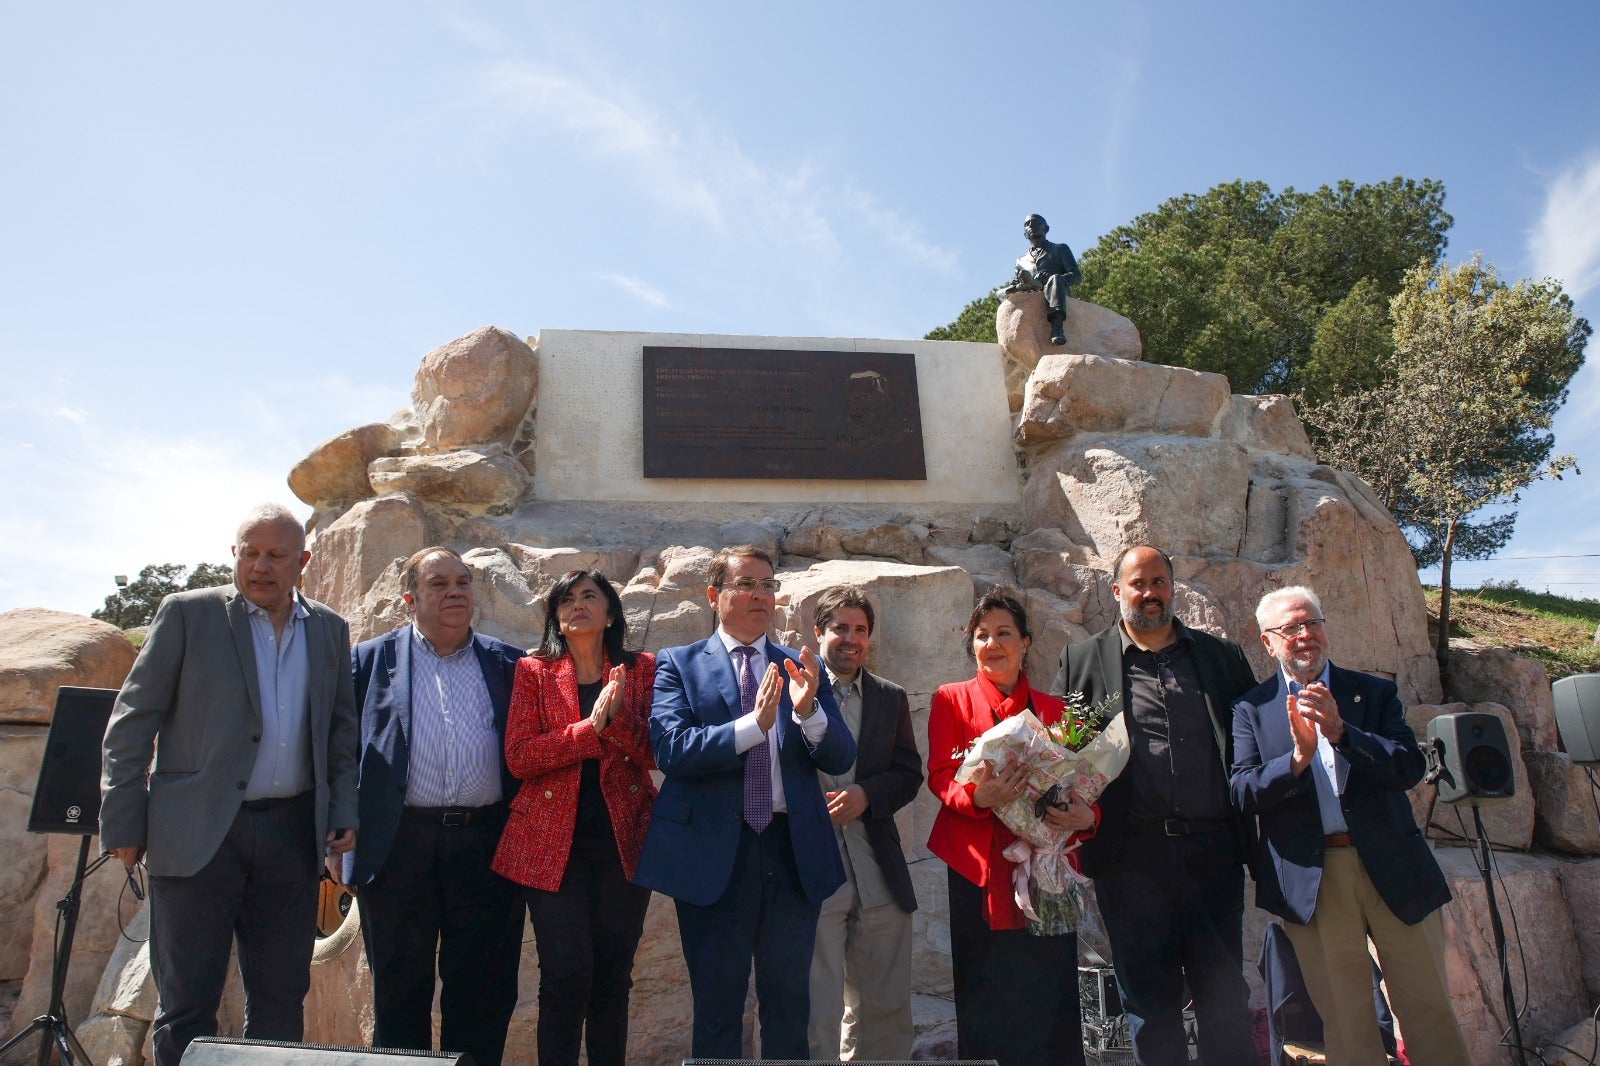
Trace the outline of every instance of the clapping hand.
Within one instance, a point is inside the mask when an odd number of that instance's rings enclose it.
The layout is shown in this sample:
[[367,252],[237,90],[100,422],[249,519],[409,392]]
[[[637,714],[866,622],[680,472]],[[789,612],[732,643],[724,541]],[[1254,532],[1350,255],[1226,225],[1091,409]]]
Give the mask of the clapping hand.
[[610,722],[612,717],[620,705],[623,688],[626,680],[626,667],[618,664],[610,671],[605,685],[596,699],[594,707],[590,715],[590,721],[597,736],[602,734]]
[[1293,772],[1298,775],[1307,768],[1315,757],[1318,745],[1316,724],[1301,708],[1300,698],[1304,690],[1299,694],[1292,692],[1287,696],[1287,716],[1293,742],[1291,765]]
[[815,708],[814,699],[820,683],[820,667],[816,657],[809,647],[802,647],[798,665],[792,660],[785,660],[785,668],[789,677],[789,693],[795,713],[801,719],[808,718]]

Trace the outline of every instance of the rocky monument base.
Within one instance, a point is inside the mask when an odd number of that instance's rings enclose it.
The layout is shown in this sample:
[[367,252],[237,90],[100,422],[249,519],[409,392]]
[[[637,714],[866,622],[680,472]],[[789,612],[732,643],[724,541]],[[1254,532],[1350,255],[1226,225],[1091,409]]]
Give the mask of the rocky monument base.
[[[792,644],[809,641],[816,597],[832,583],[863,584],[880,608],[870,668],[906,686],[924,753],[928,704],[937,686],[972,675],[959,633],[976,592],[1000,582],[1021,588],[1037,634],[1027,664],[1030,677],[1047,684],[1062,647],[1114,622],[1109,563],[1132,540],[1161,543],[1175,556],[1177,610],[1186,623],[1239,640],[1261,677],[1270,669],[1252,618],[1255,601],[1270,588],[1307,583],[1322,592],[1342,665],[1395,678],[1415,728],[1462,703],[1505,716],[1518,749],[1518,797],[1485,816],[1517,917],[1512,956],[1530,961],[1523,1032],[1530,1041],[1554,1037],[1581,1021],[1600,999],[1600,827],[1585,799],[1583,774],[1557,748],[1547,683],[1502,653],[1464,649],[1451,693],[1441,692],[1415,567],[1398,527],[1360,479],[1318,463],[1287,397],[1234,395],[1223,377],[1139,361],[1138,331],[1108,310],[1074,303],[1066,349],[1036,343],[1043,311],[1023,299],[1002,302],[1002,345],[549,331],[528,341],[487,326],[428,353],[415,375],[411,407],[317,445],[288,475],[292,490],[314,508],[305,591],[346,615],[358,640],[402,624],[398,564],[418,548],[439,542],[461,550],[477,576],[480,630],[527,647],[543,627],[538,600],[567,569],[597,566],[619,586],[633,641],[648,650],[695,641],[713,627],[704,594],[711,554],[728,543],[757,542],[781,558],[776,635]],[[740,348],[908,351],[915,354],[928,468],[925,482],[644,479],[638,407],[642,347],[673,342]],[[1504,1063],[1498,977],[1480,883],[1450,813],[1424,785],[1412,795],[1457,895],[1447,912],[1451,990],[1478,1063]],[[919,1057],[954,1055],[944,868],[923,849],[937,803],[926,791],[899,817],[918,894],[913,996]],[[689,996],[670,900],[654,899],[634,972],[631,1056],[637,1063],[679,1063],[689,1049]],[[78,989],[68,1004],[95,1061],[135,1063],[146,1057],[151,998],[143,949],[121,943],[112,928],[90,934],[110,959],[97,991]],[[307,1039],[360,1044],[370,1033],[370,987],[359,944],[315,967]],[[13,973],[26,953],[13,916],[32,915],[30,982],[39,963],[41,873],[0,897]],[[532,1063],[538,967],[530,932],[507,1062]],[[0,723],[0,811],[25,780],[29,749]],[[1267,916],[1250,909],[1246,956],[1253,960]],[[238,1032],[237,989],[225,1012],[225,1030]],[[1105,953],[1104,937],[1091,924],[1081,939]]]

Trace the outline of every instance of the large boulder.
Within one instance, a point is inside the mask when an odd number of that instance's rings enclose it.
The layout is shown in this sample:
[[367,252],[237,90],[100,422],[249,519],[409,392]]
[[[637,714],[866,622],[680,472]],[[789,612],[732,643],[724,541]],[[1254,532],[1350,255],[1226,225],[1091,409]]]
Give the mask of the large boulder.
[[501,446],[491,446],[476,450],[460,450],[429,454],[379,457],[369,465],[368,476],[374,491],[380,493],[406,492],[431,503],[450,506],[502,508],[516,501],[532,486],[532,480],[524,466]]
[[1587,1003],[1592,1007],[1600,1004],[1600,861],[1591,860],[1586,862],[1564,863],[1557,868],[1563,893],[1573,920],[1573,929],[1581,961]]
[[311,557],[304,571],[302,586],[307,595],[326,604],[351,621],[352,639],[358,641],[385,632],[406,617],[399,599],[398,566],[417,551],[431,543],[427,513],[416,499],[402,492],[357,503],[324,528],[318,528],[310,544]]
[[1253,450],[1285,454],[1314,461],[1315,455],[1303,425],[1296,414],[1292,400],[1285,395],[1231,395],[1216,432],[1220,438],[1237,442]]
[[1064,329],[1067,343],[1059,347],[1051,343],[1047,308],[1043,294],[1038,290],[1009,294],[999,301],[996,317],[996,330],[1005,369],[1008,399],[1012,411],[1019,411],[1028,377],[1044,357],[1063,352],[1100,354],[1126,360],[1139,360],[1142,355],[1142,341],[1137,329],[1130,320],[1104,307],[1069,297]]
[[1243,541],[1249,480],[1249,454],[1235,443],[1189,437],[1123,435],[1060,443],[1038,455],[1031,463],[1024,498],[1026,523],[1032,528],[1060,528],[1074,543],[1093,548],[1100,563],[1106,567],[1123,546],[1143,541],[1160,545],[1174,555],[1236,556]]
[[1596,789],[1586,767],[1574,764],[1570,756],[1563,752],[1523,750],[1523,757],[1531,789],[1535,815],[1534,840],[1541,846],[1570,854],[1583,855],[1600,855],[1600,812],[1597,808]]
[[288,476],[289,487],[299,499],[314,506],[323,507],[370,498],[374,493],[368,475],[368,467],[375,460],[390,453],[401,443],[401,433],[387,423],[372,423],[348,430],[325,441],[292,468]]
[[[1562,888],[1562,861],[1546,857],[1503,853],[1495,856],[1500,875],[1495,881],[1496,900],[1504,928],[1524,1040],[1532,1047],[1562,1032],[1590,1013],[1574,916]],[[1501,1040],[1509,1025],[1502,1002],[1499,965],[1486,890],[1470,851],[1446,848],[1435,851],[1454,897],[1444,910],[1447,975],[1455,1013],[1467,1040],[1472,1064],[1486,1066],[1507,1062]]]
[[0,853],[7,857],[0,865],[0,981],[20,981],[28,971],[32,946],[32,912],[34,899],[44,880],[48,837],[25,831],[47,736],[46,726],[0,724]]
[[1028,380],[1017,435],[1018,442],[1027,445],[1089,433],[1107,432],[1161,435],[1212,436],[1220,413],[1229,406],[1230,393],[1227,379],[1219,374],[1094,355],[1052,354],[1043,357]]
[[1536,661],[1502,648],[1487,647],[1466,639],[1457,638],[1450,641],[1448,678],[1445,683],[1446,697],[1452,701],[1469,703],[1490,702],[1504,705],[1512,711],[1524,751],[1559,751],[1559,736],[1549,678],[1543,666]]
[[449,450],[474,445],[496,443],[511,446],[524,417],[528,414],[538,387],[538,358],[533,349],[509,331],[486,325],[433,350],[424,357],[417,371],[411,395],[426,444],[436,450]]
[[0,613],[0,723],[50,723],[57,690],[62,684],[87,687],[120,688],[137,654],[124,632],[109,623],[71,613],[37,608],[24,608]]

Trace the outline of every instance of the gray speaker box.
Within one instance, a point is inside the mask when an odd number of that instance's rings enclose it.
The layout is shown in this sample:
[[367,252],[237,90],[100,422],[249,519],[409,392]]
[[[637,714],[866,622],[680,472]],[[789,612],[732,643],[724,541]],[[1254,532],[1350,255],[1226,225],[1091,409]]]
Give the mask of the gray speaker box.
[[1552,688],[1557,724],[1562,745],[1575,763],[1600,762],[1600,672],[1562,678],[1553,683]]
[[1464,799],[1506,798],[1514,795],[1515,783],[1509,746],[1503,724],[1496,715],[1478,712],[1462,712],[1437,716],[1428,723],[1427,736],[1438,752],[1443,770],[1437,781],[1438,799],[1444,802],[1454,802]]

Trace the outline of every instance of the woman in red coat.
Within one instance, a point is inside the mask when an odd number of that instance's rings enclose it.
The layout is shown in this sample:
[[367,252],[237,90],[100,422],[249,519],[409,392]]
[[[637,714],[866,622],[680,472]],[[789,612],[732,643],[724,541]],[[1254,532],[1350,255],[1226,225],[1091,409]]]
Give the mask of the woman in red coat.
[[522,782],[493,862],[494,871],[527,887],[527,900],[540,960],[538,1060],[544,1066],[576,1066],[584,1033],[590,1066],[625,1066],[631,969],[650,898],[649,890],[630,883],[648,824],[655,791],[647,726],[655,666],[652,655],[624,651],[625,620],[618,594],[600,572],[569,571],[546,597],[546,623],[540,649],[518,662],[506,729],[507,764]]
[[[985,767],[974,782],[956,783],[955,775],[971,742],[1000,721],[1028,709],[1046,726],[1060,720],[1065,708],[1059,699],[1031,688],[1022,667],[1031,640],[1025,610],[1014,592],[998,587],[980,599],[965,626],[968,655],[976,660],[977,674],[971,681],[939,687],[932,700],[929,721],[928,785],[941,802],[927,847],[948,865],[949,919],[959,1058],[997,1060],[1001,1066],[1083,1066],[1075,934],[1032,936],[1012,894],[1012,863],[1001,854],[1016,838],[989,810],[1022,794],[1027,769],[1019,766],[996,776]],[[1047,808],[1045,818],[1050,825],[1087,835],[1096,825],[1097,812],[1071,791],[1066,809]]]

